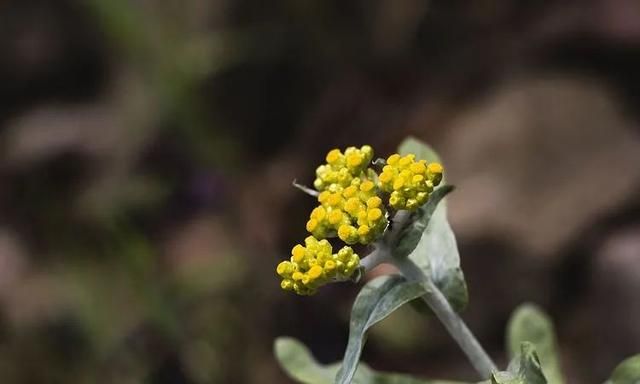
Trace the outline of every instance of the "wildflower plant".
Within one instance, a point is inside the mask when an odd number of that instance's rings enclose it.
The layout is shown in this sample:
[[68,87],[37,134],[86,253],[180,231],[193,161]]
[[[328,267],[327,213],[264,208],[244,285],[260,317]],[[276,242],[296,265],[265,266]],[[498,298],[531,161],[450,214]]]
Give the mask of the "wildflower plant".
[[[467,289],[454,234],[446,218],[445,196],[454,189],[445,183],[445,170],[435,152],[428,145],[409,137],[400,146],[398,152],[375,160],[373,148],[368,145],[330,150],[326,156],[326,163],[318,166],[312,189],[293,183],[297,187],[317,199],[318,204],[310,213],[305,227],[310,234],[302,244],[293,245],[290,258],[279,263],[276,268],[282,289],[303,296],[312,295],[322,286],[333,282],[358,281],[368,271],[382,263],[393,264],[400,274],[377,277],[365,284],[356,298],[352,309],[348,342],[342,362],[327,366],[318,364],[304,345],[292,338],[278,338],[274,344],[276,357],[289,376],[298,382],[311,384],[348,383],[444,384],[453,382],[422,380],[405,375],[377,372],[358,362],[368,329],[407,302],[426,305],[442,323],[470,361],[484,384],[564,384],[553,327],[548,316],[539,308],[530,304],[523,305],[514,312],[507,328],[507,351],[512,361],[505,370],[500,370],[485,351],[459,315],[468,302]],[[607,384],[634,384],[640,382],[640,354],[626,360],[616,368]],[[359,256],[352,247],[357,245],[365,251]]]

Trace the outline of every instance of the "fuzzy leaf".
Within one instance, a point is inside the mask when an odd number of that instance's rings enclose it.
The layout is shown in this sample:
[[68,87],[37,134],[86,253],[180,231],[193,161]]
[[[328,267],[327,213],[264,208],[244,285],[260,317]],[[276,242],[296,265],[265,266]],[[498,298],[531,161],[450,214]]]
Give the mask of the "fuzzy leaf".
[[415,154],[416,158],[417,159],[427,160],[427,163],[434,162],[441,162],[440,158],[436,151],[431,147],[425,143],[420,140],[410,136],[405,139],[398,147],[398,153],[401,155],[405,155],[411,153]]
[[[340,363],[336,363],[328,365],[319,364],[314,358],[307,347],[299,341],[293,338],[285,337],[279,337],[274,344],[274,352],[278,361],[290,378],[300,383],[307,384],[330,384],[334,383],[335,376],[340,367]],[[357,384],[464,384],[447,381],[437,381],[417,379],[407,375],[392,373],[374,371],[365,364],[360,364],[354,376],[352,383]]]
[[332,383],[338,368],[336,367],[320,365],[314,358],[306,346],[296,339],[287,337],[278,337],[274,344],[274,353],[278,361],[289,377],[301,383],[310,384],[327,384]]
[[409,257],[419,267],[423,270],[426,275],[431,277],[433,281],[443,293],[453,308],[458,312],[462,311],[468,302],[468,296],[466,282],[460,266],[460,259],[455,236],[446,218],[446,206],[443,200],[437,207],[418,244]]
[[[446,206],[446,200],[442,199],[431,214],[427,225],[417,245],[409,257],[423,270],[426,275],[431,277],[436,285],[443,293],[455,310],[459,312],[463,310],[468,301],[468,294],[465,279],[460,264],[460,258],[455,237],[447,219]],[[416,139],[411,137],[402,142],[399,148],[399,154],[415,153],[416,158],[440,162],[439,156],[432,148]],[[434,209],[427,203],[420,210]],[[441,192],[445,195],[449,192],[445,189]],[[447,187],[443,186],[438,189]]]
[[606,384],[635,384],[640,383],[640,354],[632,356],[626,359],[616,367]]
[[557,351],[557,343],[553,323],[547,314],[541,309],[535,305],[531,304],[523,304],[516,309],[512,315],[507,327],[507,348],[508,352],[513,359],[518,353],[522,342],[531,342],[535,347],[541,362],[543,371],[547,379],[550,384],[563,384],[564,382]]
[[425,294],[427,290],[423,283],[406,281],[402,276],[395,275],[378,277],[365,285],[357,296],[353,306],[351,316],[349,338],[342,366],[336,377],[336,383],[344,384],[350,383],[354,376],[365,341],[367,330],[376,323],[382,320],[403,304]]
[[548,384],[544,374],[534,345],[529,342],[522,342],[520,346],[520,353],[509,363],[508,371],[517,377],[521,379],[523,384]]
[[486,383],[495,384],[525,384],[522,378],[510,372],[506,372],[496,372],[492,374],[491,381]]

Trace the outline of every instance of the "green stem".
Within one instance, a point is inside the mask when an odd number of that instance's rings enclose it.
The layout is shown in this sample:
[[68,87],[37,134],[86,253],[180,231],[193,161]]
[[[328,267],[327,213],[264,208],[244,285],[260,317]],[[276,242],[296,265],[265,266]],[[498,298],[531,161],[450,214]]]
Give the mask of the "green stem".
[[446,298],[430,278],[426,276],[418,266],[408,258],[402,259],[393,259],[393,263],[408,280],[421,281],[427,285],[428,291],[422,298],[425,302],[433,311],[463,351],[475,369],[483,379],[489,379],[492,373],[497,371],[497,367],[482,347],[461,318],[451,306]]

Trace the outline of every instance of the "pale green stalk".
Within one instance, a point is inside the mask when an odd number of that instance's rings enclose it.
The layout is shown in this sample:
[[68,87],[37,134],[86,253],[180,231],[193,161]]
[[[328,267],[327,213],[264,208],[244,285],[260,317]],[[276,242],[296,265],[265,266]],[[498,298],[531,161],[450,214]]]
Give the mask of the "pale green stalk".
[[396,266],[407,280],[420,281],[427,285],[428,293],[422,296],[422,300],[430,307],[465,354],[482,379],[489,379],[492,373],[498,370],[495,364],[455,310],[451,306],[446,298],[440,290],[426,274],[409,258],[396,258],[392,257],[388,244],[394,244],[399,232],[409,218],[408,212],[400,211],[396,216],[393,230],[385,236],[384,240],[377,243],[374,251],[360,261],[366,272],[383,263],[390,263]]

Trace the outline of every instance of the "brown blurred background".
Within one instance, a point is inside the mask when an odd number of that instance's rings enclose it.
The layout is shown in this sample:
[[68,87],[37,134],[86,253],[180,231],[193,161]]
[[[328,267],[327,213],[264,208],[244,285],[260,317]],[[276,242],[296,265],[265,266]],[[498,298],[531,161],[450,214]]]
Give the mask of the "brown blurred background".
[[[0,11],[0,383],[288,383],[273,359],[271,348],[275,336],[292,335],[307,343],[322,363],[340,359],[345,346],[350,305],[357,292],[357,286],[331,285],[312,298],[299,298],[280,290],[273,268],[305,234],[304,223],[314,201],[290,187],[293,178],[310,185],[315,167],[329,148],[370,143],[383,157],[410,133],[430,143],[442,154],[450,182],[459,187],[450,199],[450,219],[457,234],[472,301],[463,316],[494,357],[503,364],[504,325],[517,303],[533,300],[549,311],[557,325],[564,367],[572,383],[602,383],[618,361],[640,350],[640,3],[635,0],[596,0],[527,2],[512,0],[451,1],[389,0],[356,1],[148,0],[3,0]],[[439,324],[405,307],[373,330],[363,358],[375,368],[452,379],[475,379],[467,362]]]

